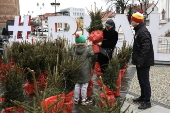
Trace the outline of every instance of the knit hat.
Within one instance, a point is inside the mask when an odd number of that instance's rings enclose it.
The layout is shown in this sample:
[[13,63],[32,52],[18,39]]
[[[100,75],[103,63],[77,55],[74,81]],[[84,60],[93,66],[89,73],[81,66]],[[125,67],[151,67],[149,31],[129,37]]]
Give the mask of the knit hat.
[[144,18],[143,11],[140,11],[135,13],[131,16],[131,20],[136,22],[139,23],[143,22]]
[[75,40],[76,44],[81,43],[86,43],[86,38],[82,35],[76,34],[75,36]]

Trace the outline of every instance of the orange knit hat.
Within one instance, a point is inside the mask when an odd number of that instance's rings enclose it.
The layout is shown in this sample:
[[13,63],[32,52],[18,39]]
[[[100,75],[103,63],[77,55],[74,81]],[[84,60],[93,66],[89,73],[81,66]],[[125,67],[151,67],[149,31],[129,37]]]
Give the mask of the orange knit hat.
[[140,11],[135,13],[131,16],[131,20],[136,22],[139,23],[143,22],[144,18],[143,11]]

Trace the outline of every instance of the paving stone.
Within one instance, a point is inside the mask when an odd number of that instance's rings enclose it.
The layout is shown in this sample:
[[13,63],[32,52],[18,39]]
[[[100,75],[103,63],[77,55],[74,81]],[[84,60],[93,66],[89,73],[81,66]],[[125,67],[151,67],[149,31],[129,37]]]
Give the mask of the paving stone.
[[147,110],[145,110],[139,113],[170,113],[170,109],[168,109],[157,105],[153,107],[152,107]]
[[[170,106],[170,95],[169,97],[170,93],[170,76],[169,78],[170,72],[170,67],[160,66],[152,66],[150,70],[150,79],[152,94],[151,99],[157,102],[162,103],[166,105]],[[140,95],[140,90],[138,81],[137,77],[137,73],[135,72],[134,78],[132,80],[129,91],[138,95]]]

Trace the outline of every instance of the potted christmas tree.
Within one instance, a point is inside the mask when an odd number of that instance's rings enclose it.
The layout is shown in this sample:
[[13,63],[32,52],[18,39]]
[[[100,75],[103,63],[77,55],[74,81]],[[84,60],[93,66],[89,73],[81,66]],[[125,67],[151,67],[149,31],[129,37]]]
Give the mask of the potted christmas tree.
[[[2,108],[4,109],[4,113],[6,113],[13,109],[17,109],[15,110],[21,113],[24,113],[24,110],[18,107],[16,107],[18,106],[14,104],[10,101],[17,101],[24,102],[25,98],[25,94],[24,92],[23,85],[24,81],[23,70],[16,66],[12,68],[8,68],[7,71],[6,75],[5,76],[5,81],[4,85],[5,89],[4,94],[2,97],[4,98],[4,102],[2,104]],[[17,108],[14,108],[15,107]]]

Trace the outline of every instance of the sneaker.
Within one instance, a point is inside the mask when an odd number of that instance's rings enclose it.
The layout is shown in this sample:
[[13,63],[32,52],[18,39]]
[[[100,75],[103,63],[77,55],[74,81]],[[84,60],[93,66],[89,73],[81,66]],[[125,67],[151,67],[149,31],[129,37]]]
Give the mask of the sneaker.
[[144,98],[139,98],[141,97],[133,99],[133,102],[139,102],[139,103],[144,101]]
[[84,98],[81,103],[83,105],[87,105],[86,100]]
[[74,99],[74,104],[78,104],[79,100],[80,99]]
[[146,109],[151,107],[151,103],[149,102],[142,102],[140,106],[139,105],[138,109]]
[[93,104],[93,101],[92,100],[88,100],[87,99],[86,104]]

